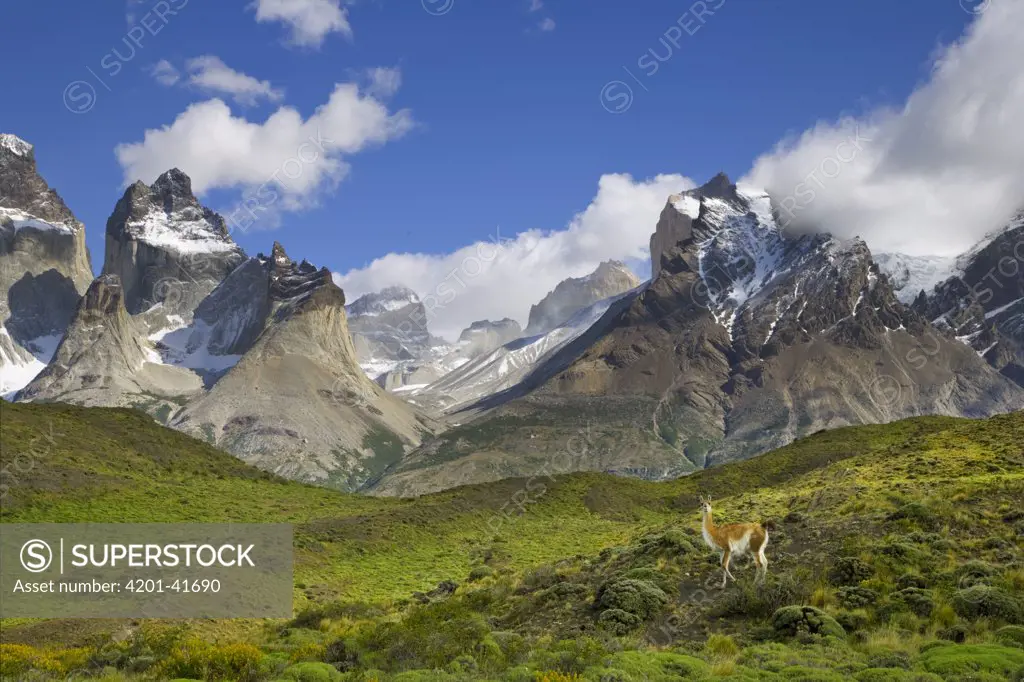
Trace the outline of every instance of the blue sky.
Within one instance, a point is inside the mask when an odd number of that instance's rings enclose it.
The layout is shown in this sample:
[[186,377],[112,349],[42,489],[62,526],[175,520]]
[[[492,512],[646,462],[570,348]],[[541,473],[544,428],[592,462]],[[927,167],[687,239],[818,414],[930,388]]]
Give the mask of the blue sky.
[[[602,175],[629,174],[637,181],[675,173],[700,182],[721,169],[738,178],[782,139],[829,121],[900,107],[929,77],[939,47],[956,40],[975,17],[969,0],[709,0],[701,5],[718,9],[695,24],[690,3],[653,0],[635,3],[574,0],[361,0],[343,7],[346,27],[297,44],[295,28],[286,21],[257,21],[256,7],[247,0],[166,0],[181,11],[163,21],[147,18],[152,30],[133,51],[125,41],[132,19],[138,23],[159,3],[113,1],[72,3],[43,0],[4,6],[5,50],[18,61],[4,70],[0,128],[33,142],[42,173],[86,224],[96,270],[102,261],[104,224],[124,186],[126,172],[114,148],[143,142],[145,132],[172,124],[191,105],[220,98],[238,123],[262,124],[283,105],[308,120],[341,83],[352,83],[384,110],[386,131],[347,146],[334,160],[349,167],[340,182],[320,181],[235,237],[248,252],[268,251],[273,239],[281,240],[290,252],[345,274],[389,253],[448,254],[500,232],[505,239],[530,230],[562,230],[594,201]],[[224,92],[187,84],[190,59],[214,55],[227,68],[265,82],[274,95],[241,105]],[[216,210],[231,210],[248,181],[223,168],[200,198]],[[157,83],[152,68],[165,59],[182,77],[170,87]],[[179,153],[144,149],[135,168],[149,168]],[[648,77],[637,61],[652,48],[666,60]],[[621,83],[601,92],[611,80],[628,84],[634,96],[626,112],[609,113],[623,103]],[[391,87],[372,87],[371,68],[389,68]],[[275,0],[279,4],[335,5],[339,0]],[[201,146],[208,131],[192,131],[187,144]],[[353,288],[389,282],[353,278]],[[679,43],[662,42],[666,32]]]

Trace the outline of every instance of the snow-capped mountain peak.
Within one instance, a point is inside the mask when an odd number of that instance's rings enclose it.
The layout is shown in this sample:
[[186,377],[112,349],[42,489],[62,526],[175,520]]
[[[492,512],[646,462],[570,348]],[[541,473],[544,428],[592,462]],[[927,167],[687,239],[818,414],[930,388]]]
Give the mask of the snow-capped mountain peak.
[[116,209],[111,221],[120,216],[125,220],[120,227],[131,239],[183,254],[238,251],[238,247],[230,238],[223,218],[211,210],[201,205],[192,193],[190,178],[177,168],[163,173],[151,186],[139,181],[129,188]]
[[5,149],[18,156],[27,156],[32,153],[34,146],[14,134],[2,133],[0,136],[0,148]]
[[879,253],[874,255],[874,259],[882,272],[888,275],[899,300],[906,304],[912,303],[922,290],[929,295],[936,285],[945,280],[952,274],[956,259],[942,256],[911,256],[900,253]]
[[412,290],[403,286],[398,285],[388,287],[378,292],[370,293],[360,297],[347,307],[347,313],[353,317],[376,316],[389,312],[397,311],[412,305],[416,305],[421,303],[419,296]]

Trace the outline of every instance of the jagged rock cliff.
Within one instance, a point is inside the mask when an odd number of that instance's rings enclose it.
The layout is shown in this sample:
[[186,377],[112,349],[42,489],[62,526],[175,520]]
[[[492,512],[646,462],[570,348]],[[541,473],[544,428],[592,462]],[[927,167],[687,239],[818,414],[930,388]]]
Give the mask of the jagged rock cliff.
[[639,286],[640,281],[623,263],[616,261],[608,261],[603,263],[592,273],[584,277],[567,279],[558,284],[545,298],[531,308],[525,334],[529,336],[545,333],[562,325],[579,311],[598,302],[624,293]]
[[81,300],[75,315],[60,343],[52,361],[18,396],[19,401],[59,401],[87,405],[137,405],[139,401],[154,401],[199,392],[202,383],[190,372],[161,364],[151,343],[146,340],[138,323],[128,313],[125,306],[123,289],[117,275],[103,275],[93,282]]
[[222,325],[212,324],[201,305],[196,317],[208,325],[207,338],[223,350],[245,353],[205,395],[189,404],[171,423],[175,427],[204,438],[258,466],[292,478],[352,490],[384,470],[430,431],[432,424],[418,416],[410,406],[370,381],[359,367],[347,323],[344,292],[333,282],[330,271],[291,261],[278,243],[269,258],[258,257],[235,272],[211,298],[227,295],[227,290],[252,291],[254,296],[235,296],[236,306],[221,307]]
[[124,285],[126,310],[133,315],[152,312],[144,321],[153,330],[190,321],[196,307],[233,270],[245,260],[245,255],[230,237],[222,217],[200,204],[192,192],[190,178],[179,170],[174,169],[162,174],[150,187],[139,181],[129,187],[117,204],[107,223],[104,274],[116,274]]
[[78,221],[59,196],[38,173],[33,146],[13,135],[0,133],[0,396],[22,388],[49,362],[60,338],[72,318],[80,298],[93,278],[83,224]]

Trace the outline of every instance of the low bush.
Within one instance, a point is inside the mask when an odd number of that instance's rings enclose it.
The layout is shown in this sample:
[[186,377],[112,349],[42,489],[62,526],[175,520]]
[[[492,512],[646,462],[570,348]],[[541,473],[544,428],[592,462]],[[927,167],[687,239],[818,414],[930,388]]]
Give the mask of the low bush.
[[554,671],[570,674],[581,674],[589,667],[598,665],[607,654],[606,648],[597,640],[588,636],[576,639],[559,641],[547,649],[538,649],[533,651],[530,657],[530,665],[536,669]]
[[600,587],[595,597],[595,604],[602,609],[620,609],[646,620],[657,613],[669,600],[664,591],[649,580],[615,579]]
[[856,610],[852,611],[840,611],[834,616],[847,633],[851,633],[865,629],[868,625],[870,621],[868,614],[862,610]]
[[836,620],[819,609],[811,606],[787,606],[777,610],[772,616],[771,621],[772,626],[778,635],[786,637],[796,636],[800,634],[815,634],[825,636],[845,637],[845,631]]
[[949,678],[955,675],[976,675],[980,673],[988,673],[1007,677],[1024,667],[1024,650],[991,644],[965,644],[933,647],[921,654],[920,660],[925,670]]
[[[457,601],[449,600],[415,608],[403,621],[381,623],[359,635],[358,642],[364,663],[373,667],[396,672],[404,670],[442,668],[461,654],[478,654],[478,649],[490,633],[490,629],[482,616],[467,609]],[[490,662],[481,660],[481,664]]]
[[810,596],[805,584],[788,576],[783,576],[776,579],[770,579],[765,585],[755,585],[751,583],[740,583],[734,586],[713,605],[711,612],[712,616],[723,617],[743,616],[759,619],[767,619],[781,607],[803,602]]
[[343,678],[342,674],[336,669],[329,664],[318,662],[305,662],[291,666],[283,671],[282,678],[286,680],[298,682],[340,682]]
[[1024,648],[1024,626],[1016,625],[1007,625],[997,630],[995,636],[998,641],[1005,644]]
[[861,608],[876,603],[878,599],[878,593],[871,589],[855,586],[842,586],[836,592],[836,597],[839,604],[843,607],[849,609]]
[[1020,602],[1011,594],[999,588],[977,583],[971,587],[957,591],[952,600],[952,606],[961,617],[969,619],[975,619],[979,617],[990,617],[1002,620],[1012,624],[1020,623],[1022,619],[1022,611]]
[[468,582],[477,582],[486,578],[493,576],[495,572],[493,568],[489,566],[479,566],[472,569],[468,577]]
[[894,593],[890,596],[894,601],[903,605],[910,611],[916,615],[923,618],[928,618],[932,613],[935,607],[934,595],[931,590],[924,589],[913,587],[908,587]]
[[854,557],[840,557],[835,562],[829,572],[829,579],[832,584],[839,586],[856,585],[872,576],[874,572],[870,565],[858,558]]
[[643,624],[643,619],[636,615],[621,609],[607,609],[601,613],[598,619],[599,625],[612,634],[619,636],[623,636],[639,628]]
[[189,638],[175,646],[161,665],[162,673],[171,679],[175,677],[210,680],[230,680],[234,682],[248,682],[261,679],[266,672],[265,665],[265,656],[257,647],[247,644],[232,644],[217,646],[195,638]]
[[22,644],[0,644],[0,676],[19,680],[30,671],[37,671],[62,676],[85,667],[89,658],[88,650],[80,648],[56,650],[40,649]]

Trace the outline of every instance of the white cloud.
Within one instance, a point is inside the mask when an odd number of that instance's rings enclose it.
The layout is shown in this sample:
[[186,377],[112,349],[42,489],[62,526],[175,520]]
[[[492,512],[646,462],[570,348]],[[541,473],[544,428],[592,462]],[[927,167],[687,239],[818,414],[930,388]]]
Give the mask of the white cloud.
[[369,80],[368,93],[376,97],[383,98],[388,98],[395,94],[401,86],[402,79],[400,70],[397,68],[376,67],[369,70],[367,75]]
[[[305,120],[295,108],[282,106],[261,123],[233,115],[228,105],[219,98],[192,104],[169,125],[145,131],[143,141],[117,145],[115,152],[128,183],[141,179],[149,183],[168,168],[178,167],[191,176],[197,194],[216,188],[267,189],[261,196],[262,210],[268,210],[270,202],[276,210],[301,208],[316,200],[317,193],[341,180],[348,170],[346,156],[402,136],[414,125],[411,112],[404,110],[391,113],[385,104],[350,83],[337,84],[328,101]],[[271,203],[267,198],[271,191],[276,197]]]
[[[489,235],[450,254],[390,253],[365,266],[334,277],[350,299],[400,283],[418,292],[429,309],[427,324],[432,332],[453,339],[474,320],[510,317],[525,325],[530,308],[565,278],[582,276],[593,271],[602,260],[614,259],[629,261],[649,259],[649,240],[669,195],[695,186],[690,179],[677,175],[665,175],[639,182],[627,174],[602,175],[596,196],[585,210],[575,216],[564,229],[553,231],[531,230],[512,237],[492,228]],[[494,244],[500,241],[502,245],[498,251]]]
[[327,35],[338,32],[350,37],[352,32],[347,16],[347,12],[341,5],[341,0],[256,0],[250,5],[256,8],[256,18],[258,22],[280,22],[288,25],[291,30],[291,42],[297,45],[307,47],[320,47]]
[[556,27],[556,23],[552,18],[546,18],[539,23],[538,28],[543,32],[549,32],[554,31]]
[[530,0],[529,12],[533,13],[541,10],[544,6],[543,0]]
[[251,106],[264,98],[272,102],[280,101],[283,97],[283,92],[273,87],[269,81],[258,79],[228,67],[220,58],[212,55],[204,55],[189,60],[186,65],[189,75],[189,84],[206,92],[226,94],[239,104]]
[[[1024,3],[1020,0],[994,0],[959,41],[938,53],[929,80],[917,88],[899,110],[877,110],[859,119],[845,119],[835,123],[821,123],[758,159],[746,180],[767,188],[776,199],[789,197],[795,225],[828,230],[842,237],[861,235],[875,251],[902,251],[912,254],[952,254],[964,250],[989,231],[1002,226],[1024,200],[1024,56],[1020,27],[1024,25]],[[866,139],[858,152],[845,141],[858,134]]]
[[150,73],[159,84],[166,86],[172,86],[179,82],[180,78],[180,74],[177,68],[172,65],[168,60],[163,59],[158,62],[150,69]]

